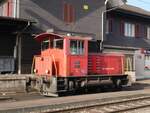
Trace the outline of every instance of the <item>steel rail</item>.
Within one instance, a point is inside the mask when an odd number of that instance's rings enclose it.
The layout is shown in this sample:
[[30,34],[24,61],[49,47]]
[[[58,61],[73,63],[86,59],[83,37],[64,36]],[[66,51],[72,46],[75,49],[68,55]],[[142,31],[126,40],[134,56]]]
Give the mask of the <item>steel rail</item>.
[[[85,106],[85,104],[80,106],[81,105],[73,107],[66,106],[66,108],[60,109],[55,109],[50,111],[44,112],[47,113],[55,113],[53,112],[57,113],[61,113],[59,112],[64,113],[68,113],[66,112],[70,113],[68,112],[76,113],[80,111],[83,111],[84,109],[89,111],[90,109],[97,108],[98,106],[99,111],[104,112],[100,110],[100,108],[103,109],[104,107],[113,106],[115,105],[117,108],[118,103],[120,106],[120,104],[129,103],[133,103],[137,104],[138,100],[139,101],[149,100],[150,101],[150,96],[142,96],[144,97],[139,97],[127,99],[120,100],[111,102],[107,102],[101,103],[96,102],[96,101],[95,99],[95,104],[88,104],[88,102]],[[105,110],[107,111],[103,113],[112,113],[121,112],[128,111],[132,110],[137,109],[148,107],[150,106],[150,102],[149,103],[149,104],[142,105],[130,107],[122,109],[121,108],[116,110],[115,109],[111,111],[110,111]],[[82,102],[81,103],[82,105]]]

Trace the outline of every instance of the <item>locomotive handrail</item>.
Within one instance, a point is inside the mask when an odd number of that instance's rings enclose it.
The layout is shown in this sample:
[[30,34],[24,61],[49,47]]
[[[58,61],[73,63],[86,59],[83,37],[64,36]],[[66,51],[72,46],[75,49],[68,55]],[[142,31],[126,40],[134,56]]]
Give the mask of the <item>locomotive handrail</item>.
[[51,55],[53,59],[54,62],[55,72],[57,78],[57,73],[58,75],[57,70],[56,61],[54,55]]
[[31,74],[33,74],[34,70],[35,58],[36,57],[40,57],[40,55],[35,55],[33,58],[31,68]]

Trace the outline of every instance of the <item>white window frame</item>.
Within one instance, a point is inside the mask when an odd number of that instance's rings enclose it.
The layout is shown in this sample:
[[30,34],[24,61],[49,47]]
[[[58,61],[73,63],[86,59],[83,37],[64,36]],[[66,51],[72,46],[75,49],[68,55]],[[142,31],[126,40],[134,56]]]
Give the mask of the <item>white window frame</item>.
[[[84,43],[86,43],[82,40],[70,40],[70,51],[71,55],[84,55],[85,50]],[[73,44],[71,43],[76,42]]]
[[146,35],[147,39],[150,39],[150,26],[148,27],[147,28],[147,34]]
[[135,24],[127,22],[125,22],[124,25],[124,36],[129,37],[135,37]]
[[[18,1],[20,0],[12,0],[12,2],[7,1],[3,4],[0,6],[0,16],[6,16],[13,17],[17,17],[18,8],[17,10],[18,5],[20,5]],[[6,10],[9,10],[5,8],[8,2],[10,3],[11,6],[12,4],[12,9],[11,10],[12,14],[11,15],[7,15]]]
[[144,66],[145,66],[144,69],[146,70],[150,70],[150,55],[145,55]]
[[106,34],[109,34],[109,19],[107,19],[106,22]]
[[131,54],[126,54],[125,57],[125,70],[126,72],[133,71],[135,70],[134,63],[134,56]]

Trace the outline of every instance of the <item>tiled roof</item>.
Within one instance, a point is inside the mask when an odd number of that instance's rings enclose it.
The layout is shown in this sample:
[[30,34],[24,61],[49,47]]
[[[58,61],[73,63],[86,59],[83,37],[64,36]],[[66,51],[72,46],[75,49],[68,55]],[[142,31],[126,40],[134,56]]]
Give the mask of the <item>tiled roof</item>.
[[126,11],[133,13],[134,13],[145,16],[149,16],[150,18],[150,12],[138,7],[130,5],[125,5],[117,9],[121,10]]

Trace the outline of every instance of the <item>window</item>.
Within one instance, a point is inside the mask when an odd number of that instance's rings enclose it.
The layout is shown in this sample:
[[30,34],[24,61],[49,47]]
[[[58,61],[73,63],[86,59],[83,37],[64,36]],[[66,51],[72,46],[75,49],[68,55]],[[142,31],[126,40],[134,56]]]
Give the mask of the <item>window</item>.
[[67,23],[71,23],[75,21],[75,9],[72,4],[68,3],[64,3],[63,16],[64,21]]
[[106,32],[107,34],[112,32],[112,19],[107,19],[106,22]]
[[1,6],[1,8],[2,14],[0,15],[5,16],[14,17],[15,15],[15,8],[14,10],[15,6],[14,8],[15,3],[14,5],[15,1],[14,3],[13,0],[9,0]]
[[145,60],[144,65],[144,69],[146,70],[150,70],[150,55],[145,55],[145,59],[144,62]]
[[124,36],[131,37],[135,37],[135,24],[129,23],[126,22],[124,25]]
[[147,30],[146,35],[147,39],[150,39],[150,27],[147,27]]
[[54,48],[63,49],[63,39],[54,39]]
[[50,48],[52,48],[63,49],[63,39],[52,39],[54,40],[44,39],[46,40],[42,41],[41,45],[41,49],[44,50]]
[[125,55],[125,71],[133,71],[134,69],[134,60],[133,55]]
[[41,49],[44,50],[49,48],[50,40],[48,39],[44,39],[46,40],[42,41],[41,45]]
[[141,34],[140,27],[141,25],[138,23],[136,23],[135,26],[135,36],[136,38],[140,38]]
[[74,55],[83,55],[84,53],[84,41],[78,40],[71,40],[70,43],[71,54]]

